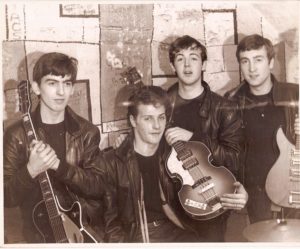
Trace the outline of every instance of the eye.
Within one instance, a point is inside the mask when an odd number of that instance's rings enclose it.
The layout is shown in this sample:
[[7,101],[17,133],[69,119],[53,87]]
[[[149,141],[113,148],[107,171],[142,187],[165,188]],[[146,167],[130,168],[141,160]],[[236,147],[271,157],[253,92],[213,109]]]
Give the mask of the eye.
[[200,58],[196,56],[192,56],[191,59],[194,61],[198,61],[199,59]]
[[166,115],[163,115],[158,118],[163,121],[166,120]]
[[177,62],[179,62],[183,60],[183,57],[181,56],[177,56],[176,59]]
[[64,82],[65,86],[70,87],[72,86],[72,82]]
[[53,86],[57,83],[53,81],[49,81],[48,84],[48,85]]
[[249,60],[243,59],[239,62],[242,64],[246,64],[248,61]]

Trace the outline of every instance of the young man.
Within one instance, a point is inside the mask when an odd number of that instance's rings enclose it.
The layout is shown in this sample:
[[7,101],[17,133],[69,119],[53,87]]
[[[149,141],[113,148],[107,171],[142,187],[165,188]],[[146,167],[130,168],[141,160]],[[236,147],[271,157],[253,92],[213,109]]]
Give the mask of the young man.
[[[243,140],[240,117],[233,104],[210,90],[208,85],[202,78],[202,70],[205,69],[207,57],[206,49],[200,42],[188,35],[177,38],[171,45],[169,51],[170,62],[178,77],[178,82],[171,87],[168,92],[172,100],[172,105],[171,128],[166,129],[165,136],[167,141],[171,146],[177,141],[198,141],[204,143],[211,152],[212,162],[213,166],[226,166],[233,174],[237,174],[239,163],[239,156]],[[226,223],[229,213],[227,212],[217,217],[204,221],[190,221],[193,225],[202,241],[211,242],[223,242],[226,229]],[[248,197],[243,186],[239,182],[235,182],[237,189],[235,194],[231,193],[225,194],[221,199],[223,206],[229,209],[241,210],[245,205]]]
[[104,218],[106,225],[106,240],[109,242],[163,242],[196,241],[195,235],[175,225],[172,221],[178,222],[180,218],[173,213],[173,218],[169,219],[170,211],[164,212],[165,207],[177,202],[172,181],[168,176],[165,167],[165,161],[169,150],[165,149],[166,143],[162,140],[168,117],[170,103],[166,92],[159,87],[151,86],[144,86],[135,92],[129,100],[128,115],[128,119],[132,127],[132,131],[118,148],[110,151],[104,155],[105,162],[100,165],[106,165],[107,176],[106,193],[104,198],[106,211],[105,210]]
[[80,200],[85,219],[90,219],[90,225],[95,222],[91,216],[96,200],[102,194],[102,189],[98,185],[100,181],[99,174],[95,174],[98,170],[95,162],[100,152],[99,148],[100,136],[99,129],[73,112],[67,105],[72,93],[77,74],[77,60],[64,54],[54,52],[42,55],[36,63],[33,70],[33,80],[31,86],[35,94],[39,96],[39,104],[31,116],[33,125],[39,140],[34,140],[29,144],[22,120],[14,124],[6,130],[4,137],[4,207],[20,207],[23,220],[23,233],[25,240],[29,243],[42,243],[44,240],[34,224],[32,215],[39,202],[43,199],[37,176],[47,170],[55,194],[64,209],[69,209],[75,200]]
[[[274,64],[274,51],[272,43],[267,39],[259,35],[256,34],[247,36],[241,40],[237,48],[236,54],[244,80],[241,85],[227,93],[226,96],[232,100],[237,101],[242,117],[246,140],[245,155],[245,159],[241,174],[246,188],[249,194],[249,201],[247,206],[249,218],[251,223],[274,218],[276,213],[271,212],[281,210],[272,205],[270,200],[267,195],[265,186],[267,176],[272,166],[275,162],[279,155],[278,145],[276,143],[276,134],[279,127],[282,127],[285,134],[290,141],[295,144],[295,134],[299,135],[299,119],[295,117],[298,112],[299,86],[295,84],[281,83],[277,81],[271,71]],[[290,218],[295,217],[297,211],[294,209],[285,209],[286,217]],[[298,218],[300,214],[298,210]]]

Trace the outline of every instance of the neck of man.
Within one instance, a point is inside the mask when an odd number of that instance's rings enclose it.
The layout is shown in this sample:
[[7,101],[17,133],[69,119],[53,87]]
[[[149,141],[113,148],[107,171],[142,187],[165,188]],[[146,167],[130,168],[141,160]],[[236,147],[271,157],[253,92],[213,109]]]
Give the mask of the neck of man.
[[249,83],[250,90],[253,95],[263,95],[267,94],[271,91],[273,84],[271,80],[271,75],[269,75],[269,76],[265,81],[264,83],[257,86],[251,86]]
[[145,143],[141,141],[135,139],[134,142],[134,148],[135,152],[139,153],[140,155],[148,157],[154,155],[158,148],[159,144],[153,144]]
[[184,99],[193,99],[199,96],[203,93],[204,89],[204,88],[201,83],[201,80],[199,80],[199,81],[193,84],[186,84],[179,82],[179,86],[178,91],[179,96]]
[[64,121],[65,111],[65,110],[61,112],[56,112],[52,111],[47,108],[42,104],[41,103],[40,109],[40,113],[42,122],[46,124],[56,124]]

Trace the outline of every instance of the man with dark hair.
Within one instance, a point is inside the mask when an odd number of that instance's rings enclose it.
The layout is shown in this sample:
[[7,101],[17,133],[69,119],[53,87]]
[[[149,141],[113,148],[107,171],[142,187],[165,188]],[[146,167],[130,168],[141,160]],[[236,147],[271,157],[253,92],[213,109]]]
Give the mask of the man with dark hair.
[[[268,197],[265,186],[268,173],[272,167],[279,155],[278,145],[276,143],[276,136],[277,130],[281,127],[289,141],[295,144],[296,134],[300,135],[299,126],[299,119],[295,117],[298,112],[299,88],[296,84],[284,83],[279,83],[271,72],[274,64],[274,59],[275,53],[271,41],[257,34],[253,34],[243,38],[238,45],[236,55],[244,80],[238,87],[230,91],[226,95],[228,98],[237,102],[242,116],[243,122],[242,126],[245,132],[246,141],[244,150],[245,154],[243,164],[240,169],[242,178],[249,195],[249,201],[247,207],[249,217],[251,223],[269,219],[276,218],[278,213],[272,211],[281,210],[275,207]],[[296,210],[287,208],[284,212],[287,218],[296,217]],[[283,184],[278,178],[277,184]],[[284,165],[288,170],[289,165]],[[298,218],[300,214],[298,210]]]
[[130,123],[132,127],[132,131],[117,149],[104,154],[104,161],[101,165],[106,165],[106,193],[104,197],[105,207],[104,219],[106,224],[105,228],[106,234],[106,240],[109,242],[189,242],[196,241],[196,236],[191,231],[185,230],[178,217],[176,211],[173,207],[178,207],[178,199],[172,182],[165,169],[165,163],[169,150],[166,143],[164,141],[163,136],[170,112],[170,103],[166,92],[159,87],[153,86],[144,86],[134,92],[129,100],[128,117]]
[[93,211],[93,203],[99,203],[95,200],[100,197],[103,190],[99,188],[100,178],[96,165],[96,160],[100,153],[99,147],[100,135],[98,128],[72,111],[67,105],[73,91],[77,73],[77,60],[64,54],[54,52],[42,55],[36,63],[33,70],[33,80],[31,86],[35,94],[39,96],[39,104],[30,116],[39,141],[34,140],[30,143],[25,125],[21,120],[9,127],[4,134],[3,150],[4,160],[4,207],[14,207],[19,206],[23,220],[23,233],[25,240],[29,243],[38,243],[45,242],[45,234],[41,234],[41,230],[35,226],[33,219],[33,211],[38,208],[39,204],[43,199],[38,180],[40,173],[48,170],[48,173],[53,190],[63,208],[69,210],[74,201],[80,200],[85,220],[89,219],[91,225],[96,223],[90,215]]
[[[171,146],[178,141],[199,141],[206,145],[211,153],[212,164],[215,166],[226,166],[233,174],[237,175],[239,163],[239,156],[243,139],[241,127],[241,119],[233,103],[211,91],[207,83],[203,80],[202,73],[206,66],[207,55],[206,48],[198,41],[192,37],[186,35],[176,39],[170,46],[169,53],[170,62],[178,78],[178,83],[174,84],[168,91],[172,101],[173,110],[171,118],[170,128],[166,129],[165,136],[167,141]],[[218,217],[202,221],[198,221],[190,220],[202,241],[211,242],[221,242],[225,240],[225,235],[227,220],[230,212],[226,212]],[[230,193],[226,194],[221,197],[221,202],[224,208],[239,210],[245,206],[248,196],[243,186],[239,182],[235,182],[236,193]]]

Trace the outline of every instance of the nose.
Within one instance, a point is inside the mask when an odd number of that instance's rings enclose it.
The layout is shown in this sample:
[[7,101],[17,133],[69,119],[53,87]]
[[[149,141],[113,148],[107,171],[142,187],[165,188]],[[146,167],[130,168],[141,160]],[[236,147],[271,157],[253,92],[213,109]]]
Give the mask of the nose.
[[60,83],[57,85],[57,94],[60,95],[64,95],[64,84]]
[[155,119],[153,123],[153,128],[158,129],[160,128],[160,121],[157,119]]
[[249,71],[251,72],[255,71],[256,67],[254,62],[252,61],[250,61],[249,64]]
[[185,59],[184,62],[184,66],[187,67],[191,64],[190,63],[189,59]]

